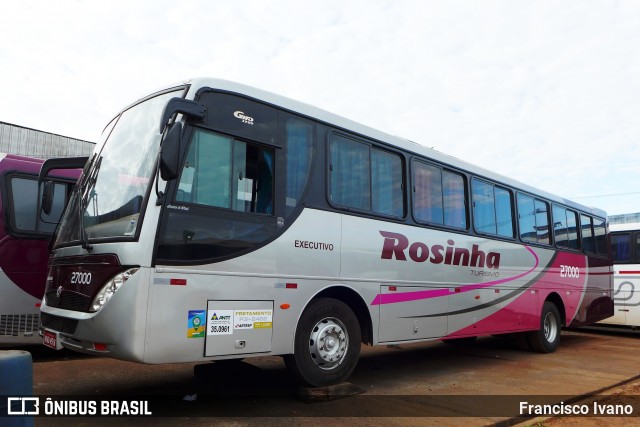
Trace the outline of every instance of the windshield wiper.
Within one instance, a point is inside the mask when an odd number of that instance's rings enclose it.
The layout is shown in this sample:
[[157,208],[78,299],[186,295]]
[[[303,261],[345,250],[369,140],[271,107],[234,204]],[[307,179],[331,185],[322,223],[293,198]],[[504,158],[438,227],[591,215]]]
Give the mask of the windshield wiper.
[[98,173],[101,166],[102,157],[98,157],[87,175],[83,181],[79,193],[80,196],[78,206],[80,239],[82,243],[82,248],[90,252],[94,248],[89,242],[89,238],[84,225],[84,214],[89,202],[95,195],[94,187],[97,180]]

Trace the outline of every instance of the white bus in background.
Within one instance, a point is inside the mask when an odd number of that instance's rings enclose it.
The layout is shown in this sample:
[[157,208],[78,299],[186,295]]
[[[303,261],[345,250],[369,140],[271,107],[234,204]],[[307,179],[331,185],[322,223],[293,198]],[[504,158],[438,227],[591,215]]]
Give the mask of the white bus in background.
[[373,345],[435,340],[472,339],[478,335],[510,334],[539,352],[553,352],[559,343],[562,326],[588,325],[613,315],[612,273],[606,213],[571,202],[411,142],[375,130],[305,104],[247,86],[216,79],[196,79],[155,93],[125,109],[109,124],[67,208],[56,238],[46,292],[41,308],[44,342],[48,346],[146,363],[209,361],[279,354],[303,383],[319,386],[345,381],[355,368],[362,343]]
[[598,323],[602,324],[629,326],[633,328],[640,326],[640,223],[629,223],[625,224],[611,224],[611,242],[614,265],[614,315]]

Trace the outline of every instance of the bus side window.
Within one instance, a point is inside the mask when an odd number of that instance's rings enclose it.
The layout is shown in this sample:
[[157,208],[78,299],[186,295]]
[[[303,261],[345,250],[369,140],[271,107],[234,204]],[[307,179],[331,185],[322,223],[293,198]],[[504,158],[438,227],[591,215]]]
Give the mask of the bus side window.
[[609,248],[607,243],[606,230],[606,224],[604,219],[598,218],[593,218],[594,239],[596,252],[600,255],[608,255]]
[[196,129],[181,174],[175,199],[177,201],[215,207],[231,209],[236,211],[272,214],[274,193],[273,188],[274,154],[273,150],[208,131]]
[[511,191],[473,178],[473,185],[474,224],[477,231],[510,238],[514,238],[512,210],[513,205]]
[[582,246],[584,251],[593,253],[595,248],[593,231],[592,226],[592,221],[591,217],[584,215],[580,215],[581,220],[581,224]]
[[311,123],[296,117],[290,117],[285,113],[279,112],[283,117],[284,129],[281,131],[285,133],[283,137],[286,145],[286,197],[285,202],[287,215],[291,213],[295,207],[299,204],[302,193],[307,183],[312,159],[313,147],[313,135],[314,125]]
[[627,262],[631,262],[631,235],[628,233],[622,233],[620,234],[611,234],[611,249],[613,260],[618,263]]
[[[18,177],[13,177],[10,179],[11,191],[11,200],[10,204],[12,212],[13,224],[15,231],[30,232],[42,232],[49,233],[53,232],[62,214],[66,203],[67,193],[67,184],[60,182],[55,182],[54,197],[51,213],[47,214],[36,212],[37,206],[37,200],[36,196],[37,188],[37,180],[28,178]],[[39,220],[38,227],[36,230],[36,218]]]
[[552,210],[553,217],[553,221],[554,239],[557,247],[569,247],[569,239],[567,221],[567,210],[557,205],[553,205]]
[[518,194],[518,210],[519,218],[520,236],[523,241],[543,244],[548,245],[551,243],[551,235],[549,229],[549,217],[548,213],[549,209],[547,203],[541,200],[530,197],[522,194]]

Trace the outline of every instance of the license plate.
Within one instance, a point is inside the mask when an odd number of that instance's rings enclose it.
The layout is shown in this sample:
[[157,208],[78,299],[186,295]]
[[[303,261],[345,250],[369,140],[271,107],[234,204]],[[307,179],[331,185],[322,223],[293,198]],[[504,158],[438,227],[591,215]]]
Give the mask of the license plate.
[[56,350],[61,350],[62,346],[59,339],[59,335],[55,332],[47,330],[45,330],[44,333],[43,339],[43,343],[44,345]]

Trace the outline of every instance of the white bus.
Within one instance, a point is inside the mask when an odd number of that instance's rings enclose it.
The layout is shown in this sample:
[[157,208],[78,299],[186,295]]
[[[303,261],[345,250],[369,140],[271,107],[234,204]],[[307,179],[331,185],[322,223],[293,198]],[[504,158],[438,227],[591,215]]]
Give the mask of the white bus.
[[214,79],[195,79],[151,95],[125,109],[109,124],[65,212],[55,243],[46,293],[41,307],[44,341],[47,346],[146,363],[208,361],[280,354],[303,383],[319,386],[345,381],[355,368],[362,343],[373,345],[447,339],[467,339],[486,334],[515,334],[539,352],[554,352],[560,338],[561,326],[592,324],[613,314],[611,269],[606,212],[588,208],[479,168],[407,140],[391,136],[299,102],[236,83]]
[[611,242],[614,265],[614,315],[598,323],[604,324],[627,326],[634,328],[640,326],[640,223],[629,223],[625,224],[611,224]]

